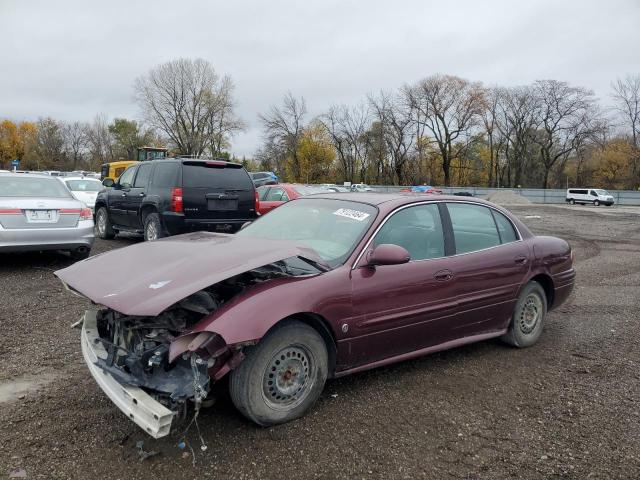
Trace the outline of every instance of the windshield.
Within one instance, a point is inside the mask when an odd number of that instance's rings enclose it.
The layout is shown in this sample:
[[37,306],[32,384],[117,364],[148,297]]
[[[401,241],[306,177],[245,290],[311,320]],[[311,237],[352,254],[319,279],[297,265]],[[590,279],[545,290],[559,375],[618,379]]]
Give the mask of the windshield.
[[97,192],[101,191],[104,187],[101,182],[93,180],[84,179],[82,180],[69,180],[65,181],[66,184],[71,191],[78,192]]
[[601,196],[608,196],[609,194],[606,190],[600,189],[595,189],[596,193]]
[[262,238],[294,240],[312,249],[332,268],[344,263],[377,215],[377,208],[368,204],[339,200],[305,198],[286,203],[239,231],[236,235]]
[[43,198],[47,197],[52,198],[71,198],[70,194],[58,179],[53,178],[39,177],[24,177],[4,176],[0,178],[0,197],[24,197]]

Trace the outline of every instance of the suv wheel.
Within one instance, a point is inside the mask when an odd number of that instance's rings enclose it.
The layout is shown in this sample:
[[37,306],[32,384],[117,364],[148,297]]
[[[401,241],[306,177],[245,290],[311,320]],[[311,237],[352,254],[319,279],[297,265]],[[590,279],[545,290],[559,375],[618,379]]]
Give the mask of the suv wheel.
[[112,239],[115,237],[115,233],[110,222],[107,209],[104,207],[100,207],[96,214],[96,220],[95,225],[97,232],[99,238],[104,239]]
[[600,205],[600,204],[599,200],[595,200],[594,202],[594,206],[596,206],[596,207]]
[[574,199],[570,199],[569,202],[572,206],[573,205],[575,204],[575,200]]
[[145,241],[152,241],[156,240],[165,236],[163,232],[159,216],[157,213],[151,213],[146,216],[144,223],[144,237]]

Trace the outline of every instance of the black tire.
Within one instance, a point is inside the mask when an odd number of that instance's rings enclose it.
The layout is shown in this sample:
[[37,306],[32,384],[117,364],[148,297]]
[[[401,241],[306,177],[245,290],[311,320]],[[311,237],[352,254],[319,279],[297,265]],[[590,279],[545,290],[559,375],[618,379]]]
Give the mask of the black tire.
[[110,221],[107,209],[104,207],[100,207],[96,213],[96,219],[95,224],[97,233],[99,238],[104,239],[113,239],[115,236],[115,232]]
[[150,241],[156,240],[166,236],[163,231],[159,215],[156,212],[148,214],[145,218],[144,223],[144,241]]
[[569,202],[571,205],[575,205],[575,201],[574,199],[570,199]]
[[600,204],[599,200],[595,200],[594,202],[594,206],[596,206],[596,207],[600,206]]
[[89,257],[90,253],[90,249],[86,248],[88,249],[78,249],[70,251],[70,257],[74,260],[78,261],[83,260]]
[[515,347],[522,348],[528,347],[534,345],[538,340],[543,330],[547,309],[547,300],[545,292],[543,288],[538,282],[533,281],[525,285],[518,299],[507,333],[501,337],[503,341]]
[[287,422],[303,416],[318,399],[323,389],[328,373],[328,357],[326,345],[318,332],[306,324],[293,320],[279,325],[256,345],[245,350],[246,357],[236,369],[231,372],[229,384],[230,396],[235,406],[245,417],[261,426],[268,426]]

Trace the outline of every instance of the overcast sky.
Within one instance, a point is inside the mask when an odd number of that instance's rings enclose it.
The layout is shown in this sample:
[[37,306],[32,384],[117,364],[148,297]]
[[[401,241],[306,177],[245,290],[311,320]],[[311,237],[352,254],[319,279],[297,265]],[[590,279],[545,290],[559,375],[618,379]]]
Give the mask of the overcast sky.
[[606,103],[612,79],[631,73],[640,74],[640,0],[487,0],[429,1],[372,0],[226,1],[64,1],[0,0],[0,118],[32,121],[43,115],[65,120],[91,120],[96,114],[139,119],[139,111],[132,98],[133,81],[156,64],[181,57],[201,57],[211,62],[219,73],[231,75],[235,83],[238,112],[248,126],[247,132],[236,137],[231,151],[237,155],[252,155],[262,141],[257,115],[280,101],[286,91],[305,97],[311,114],[323,113],[331,103],[358,103],[369,93],[398,87],[435,73],[453,74],[488,84],[514,85],[552,78],[591,88]]

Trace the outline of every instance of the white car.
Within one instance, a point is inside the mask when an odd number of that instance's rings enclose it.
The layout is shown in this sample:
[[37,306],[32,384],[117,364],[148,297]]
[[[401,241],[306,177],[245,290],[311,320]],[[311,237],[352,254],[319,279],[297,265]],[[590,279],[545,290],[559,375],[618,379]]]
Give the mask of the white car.
[[605,190],[592,188],[572,188],[567,190],[566,201],[572,205],[577,203],[582,204],[593,204],[594,206],[605,205],[610,206],[614,204],[614,197]]
[[66,187],[76,199],[84,202],[93,212],[95,206],[96,198],[99,192],[105,188],[98,179],[86,177],[57,177]]
[[374,190],[369,186],[370,185],[359,183],[361,184],[352,184],[350,188],[352,192],[370,192]]

